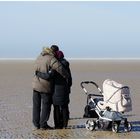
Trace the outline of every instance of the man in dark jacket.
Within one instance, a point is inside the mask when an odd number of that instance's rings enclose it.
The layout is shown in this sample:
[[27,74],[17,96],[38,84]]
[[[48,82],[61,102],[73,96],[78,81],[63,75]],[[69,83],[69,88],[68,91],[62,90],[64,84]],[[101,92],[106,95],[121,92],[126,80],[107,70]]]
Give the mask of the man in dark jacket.
[[[48,81],[49,80],[45,80],[41,78],[39,78],[35,73],[34,77],[32,85],[33,83],[33,123],[36,128],[48,129],[52,129],[51,128],[47,123],[48,120],[50,115],[52,101],[53,85],[52,80]],[[48,72],[50,68],[58,72],[63,77],[67,79],[69,76],[68,72],[64,69],[62,65],[54,56],[54,55],[53,51],[49,48],[43,48],[43,50],[41,54],[38,57],[35,62],[35,71],[43,72],[46,73]]]

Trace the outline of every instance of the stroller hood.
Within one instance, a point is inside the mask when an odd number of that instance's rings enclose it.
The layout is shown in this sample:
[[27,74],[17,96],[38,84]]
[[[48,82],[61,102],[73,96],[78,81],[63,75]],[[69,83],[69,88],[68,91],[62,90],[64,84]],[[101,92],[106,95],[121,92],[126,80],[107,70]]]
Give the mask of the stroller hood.
[[113,111],[124,112],[128,112],[132,110],[132,102],[130,96],[130,92],[129,87],[128,87],[109,79],[108,79],[103,82],[103,88],[104,104],[105,106],[109,106]]

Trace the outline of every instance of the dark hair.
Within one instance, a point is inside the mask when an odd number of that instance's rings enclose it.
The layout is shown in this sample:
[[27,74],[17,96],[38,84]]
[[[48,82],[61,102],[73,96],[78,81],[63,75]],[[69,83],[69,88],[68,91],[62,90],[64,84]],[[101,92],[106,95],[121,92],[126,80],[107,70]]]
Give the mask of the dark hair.
[[58,51],[59,49],[60,48],[56,45],[52,45],[51,48],[54,52]]

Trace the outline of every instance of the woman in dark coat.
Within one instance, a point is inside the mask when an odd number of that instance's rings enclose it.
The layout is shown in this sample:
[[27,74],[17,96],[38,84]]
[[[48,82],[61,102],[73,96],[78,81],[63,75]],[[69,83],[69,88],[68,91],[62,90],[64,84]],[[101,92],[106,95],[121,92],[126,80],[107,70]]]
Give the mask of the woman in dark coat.
[[70,100],[69,97],[69,95],[71,91],[70,89],[72,85],[72,81],[71,72],[69,67],[69,63],[64,57],[64,55],[62,51],[57,51],[56,53],[56,57],[65,69],[69,74],[70,75],[68,79],[63,78],[58,72],[50,70],[49,74],[47,73],[48,74],[38,72],[35,74],[41,78],[48,80],[53,78],[54,80],[54,88],[53,97],[54,113],[54,120],[55,128],[63,128],[67,127],[68,122],[69,118],[69,109],[68,105]]
[[69,97],[70,91],[71,93],[70,89],[72,85],[72,81],[71,72],[69,66],[69,62],[65,59],[64,58],[63,52],[61,51],[57,51],[56,54],[56,59],[57,57],[60,63],[61,61],[61,63],[65,69],[69,74],[70,75],[68,79],[63,78],[59,73],[55,71],[54,86],[54,93],[52,99],[53,97],[54,113],[54,118],[55,128],[63,128],[67,127],[68,122],[69,118],[69,109],[68,105],[70,100]]

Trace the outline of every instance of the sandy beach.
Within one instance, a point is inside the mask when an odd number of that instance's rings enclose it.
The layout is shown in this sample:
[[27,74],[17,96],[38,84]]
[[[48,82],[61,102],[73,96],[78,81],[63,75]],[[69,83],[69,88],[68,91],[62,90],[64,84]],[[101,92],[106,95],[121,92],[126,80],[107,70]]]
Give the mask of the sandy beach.
[[[34,60],[0,60],[0,138],[4,139],[11,138],[16,139],[20,138],[25,139],[31,139],[41,138],[48,139],[46,138],[62,139],[94,139],[92,138],[102,139],[106,138],[107,139],[135,139],[140,138],[140,113],[139,109],[140,101],[140,60],[70,60],[70,64],[72,75],[73,81],[73,85],[71,90],[70,99],[70,120],[68,125],[68,129],[46,130],[47,131],[35,130],[33,129],[32,120],[32,79],[34,74],[33,70]],[[103,131],[99,130],[93,131],[89,131],[84,128],[84,124],[87,119],[82,119],[83,115],[87,97],[83,91],[80,86],[81,81],[89,80],[96,82],[102,89],[102,84],[104,80],[109,78],[130,87],[133,109],[131,112],[126,113],[128,120],[132,123],[133,127],[131,132],[127,133],[123,132],[118,133],[114,133],[111,131]],[[49,125],[54,126],[52,112],[49,121]],[[94,87],[91,92],[99,93]]]

